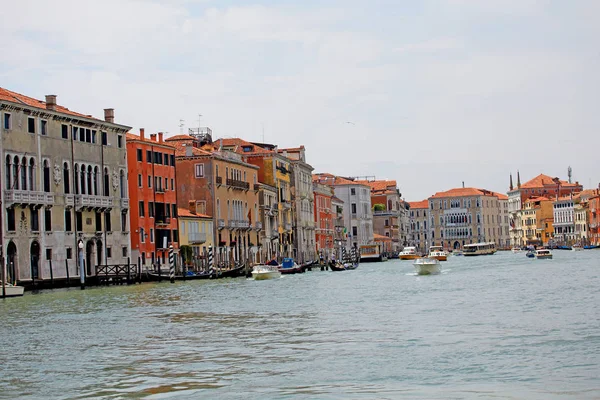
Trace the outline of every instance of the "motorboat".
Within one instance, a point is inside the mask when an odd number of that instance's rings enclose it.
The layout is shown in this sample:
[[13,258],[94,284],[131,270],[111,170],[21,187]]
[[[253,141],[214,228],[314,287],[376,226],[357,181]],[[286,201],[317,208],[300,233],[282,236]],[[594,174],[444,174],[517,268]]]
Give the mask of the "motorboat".
[[404,260],[412,260],[420,258],[420,256],[416,251],[416,247],[410,246],[408,247],[404,247],[403,251],[399,253],[399,259]]
[[535,251],[535,257],[538,259],[552,259],[553,257],[551,251],[548,249],[539,249]]
[[444,251],[442,246],[431,246],[427,257],[436,259],[440,261],[447,261],[447,257],[448,255],[449,254]]
[[582,251],[584,248],[579,244],[574,244],[571,248],[572,251]]
[[278,266],[270,265],[265,265],[262,264],[254,266],[251,274],[254,280],[263,280],[281,278],[281,273],[279,270]]
[[456,250],[452,252],[451,255],[456,256],[462,256],[464,255],[462,251],[458,250]]
[[439,259],[425,257],[414,260],[416,261],[413,264],[415,268],[418,275],[427,275],[438,274],[441,272],[440,263]]
[[514,247],[511,249],[512,253],[519,253],[523,250],[522,249],[518,247]]
[[283,262],[279,267],[278,265],[278,270],[283,274],[292,274],[304,272],[304,271],[301,266],[300,266],[291,258],[284,258]]
[[496,253],[495,243],[491,242],[486,243],[482,243],[468,244],[463,247],[464,255],[468,256],[491,255]]
[[527,250],[526,257],[531,258],[535,258],[535,251],[531,250],[529,250],[528,252]]
[[[24,292],[24,287],[22,286],[13,285],[10,283],[6,282],[4,285],[4,293],[5,297],[16,297],[23,296]],[[2,283],[0,280],[0,298],[2,295]]]

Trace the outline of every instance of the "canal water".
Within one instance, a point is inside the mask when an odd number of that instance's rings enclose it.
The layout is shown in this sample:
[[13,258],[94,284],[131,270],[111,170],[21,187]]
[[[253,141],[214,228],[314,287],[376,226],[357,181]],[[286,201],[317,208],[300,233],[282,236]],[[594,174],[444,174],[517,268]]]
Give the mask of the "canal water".
[[379,264],[363,264],[355,271],[333,272],[315,271],[268,281],[244,279],[149,284],[115,287],[53,290],[0,301],[0,398],[164,398],[277,399],[284,398],[341,399],[600,399],[600,249],[580,252],[556,251],[553,260],[528,260],[524,254],[501,253],[484,257],[450,257],[439,276],[414,276],[412,262],[395,260]]

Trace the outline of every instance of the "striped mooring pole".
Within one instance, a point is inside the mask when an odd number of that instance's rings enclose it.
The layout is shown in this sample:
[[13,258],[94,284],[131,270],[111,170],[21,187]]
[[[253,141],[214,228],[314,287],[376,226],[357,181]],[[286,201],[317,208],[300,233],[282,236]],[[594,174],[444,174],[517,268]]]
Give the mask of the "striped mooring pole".
[[210,274],[213,275],[214,273],[214,267],[213,250],[212,246],[209,246],[208,253],[208,269]]
[[169,270],[170,282],[173,283],[175,282],[175,275],[174,256],[174,252],[173,247],[171,244],[169,247],[169,251],[168,255],[169,259]]
[[342,263],[346,263],[347,261],[347,255],[346,248],[344,247],[342,247]]

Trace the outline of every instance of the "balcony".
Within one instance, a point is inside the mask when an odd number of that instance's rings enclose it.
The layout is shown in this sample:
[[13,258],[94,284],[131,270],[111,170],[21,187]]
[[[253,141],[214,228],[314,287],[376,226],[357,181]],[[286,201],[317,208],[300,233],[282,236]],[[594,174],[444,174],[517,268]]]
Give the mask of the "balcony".
[[54,195],[53,193],[38,191],[16,190],[5,190],[4,193],[5,198],[5,202],[7,206],[14,205],[25,205],[52,206],[54,203]]
[[243,190],[249,190],[249,183],[243,181],[231,179],[227,178],[229,179],[226,179],[226,185],[234,189]]
[[217,221],[217,225],[218,229],[223,229],[225,227],[225,223],[224,219],[218,219]]
[[246,229],[250,228],[250,225],[249,221],[242,220],[238,220],[237,223],[237,227],[241,229]]
[[215,182],[217,186],[222,185],[222,177],[218,176],[215,178]]
[[159,194],[163,194],[165,193],[165,189],[161,187],[156,187],[155,190],[155,192]]
[[111,209],[113,206],[113,198],[104,196],[89,195],[75,194],[75,206],[77,210],[86,209]]
[[206,232],[189,232],[188,235],[188,242],[191,244],[201,244],[206,242]]
[[254,191],[259,191],[260,187],[260,185],[255,183],[253,186]]
[[262,223],[260,222],[256,222],[254,227],[257,231],[262,230]]
[[171,218],[169,217],[157,217],[155,220],[155,224],[158,226],[166,226],[170,225],[171,221]]
[[124,211],[125,210],[129,208],[129,199],[122,198],[123,199],[120,199],[121,207]]
[[283,209],[290,209],[291,207],[291,202],[289,201],[281,201],[280,204],[282,205]]
[[228,225],[227,223],[228,228],[233,229],[237,228],[237,220],[228,220]]
[[291,231],[292,229],[292,224],[290,223],[285,223],[284,225],[284,229],[287,231]]

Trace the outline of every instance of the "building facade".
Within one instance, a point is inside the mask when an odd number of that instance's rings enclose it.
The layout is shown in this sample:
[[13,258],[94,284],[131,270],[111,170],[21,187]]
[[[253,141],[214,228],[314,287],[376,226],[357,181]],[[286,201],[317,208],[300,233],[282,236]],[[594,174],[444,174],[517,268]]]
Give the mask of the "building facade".
[[179,244],[180,248],[179,255],[180,264],[187,270],[199,271],[207,269],[207,253],[209,248],[214,248],[213,237],[213,220],[211,216],[197,213],[196,202],[193,201],[189,203],[189,208],[178,208],[179,240]]
[[260,221],[262,225],[262,230],[260,230],[260,242],[261,247],[260,256],[260,262],[266,262],[273,259],[281,259],[279,252],[280,248],[279,241],[279,210],[277,200],[278,196],[278,192],[276,188],[268,185],[259,183],[259,205]]
[[466,244],[485,242],[494,242],[497,247],[507,247],[509,243],[507,232],[507,224],[503,223],[504,210],[508,211],[507,196],[484,189],[472,188],[458,188],[443,192],[439,192],[429,198],[429,209],[430,245],[442,246],[446,249],[461,249]]
[[168,265],[168,248],[172,245],[176,254],[178,251],[179,234],[177,216],[177,185],[175,169],[175,148],[163,141],[163,133],[152,134],[146,139],[144,129],[140,129],[140,135],[126,134],[130,208],[130,225],[132,229],[131,240],[132,258],[140,261],[142,266]]
[[292,210],[294,246],[296,250],[296,262],[303,263],[316,259],[315,229],[314,200],[312,181],[312,175],[313,167],[306,162],[304,145],[297,148],[278,149],[278,153],[282,155],[290,160],[292,170],[290,188],[292,203]]
[[127,170],[125,135],[130,127],[114,123],[114,109],[104,109],[104,121],[75,112],[57,104],[57,96],[47,95],[45,102],[0,88],[1,140],[0,151],[3,157],[2,186],[2,247],[8,267],[8,280],[29,284],[38,280],[57,279],[78,276],[82,264],[86,275],[95,275],[97,265],[114,264],[125,264],[131,256],[128,213]]
[[590,244],[595,245],[600,245],[600,189],[596,189],[591,197],[590,197],[588,205],[589,215],[589,236]]
[[332,201],[334,194],[333,190],[330,186],[313,181],[314,205],[314,214],[316,229],[316,246],[317,254],[320,259],[329,260],[333,254],[334,249],[335,229],[336,210],[333,205]]
[[408,245],[416,247],[419,252],[424,253],[428,252],[429,248],[428,228],[427,227],[429,219],[428,215],[429,209],[429,200],[424,200],[419,202],[409,202],[410,230]]
[[246,262],[249,258],[254,259],[258,251],[261,226],[258,207],[258,167],[245,162],[240,155],[222,148],[212,141],[210,130],[206,129],[204,134],[180,135],[165,140],[176,148],[176,174],[179,189],[177,199],[179,207],[189,209],[191,201],[195,206],[198,214],[210,215],[213,219],[213,242],[216,247],[215,256],[216,262],[222,265],[229,265]]

